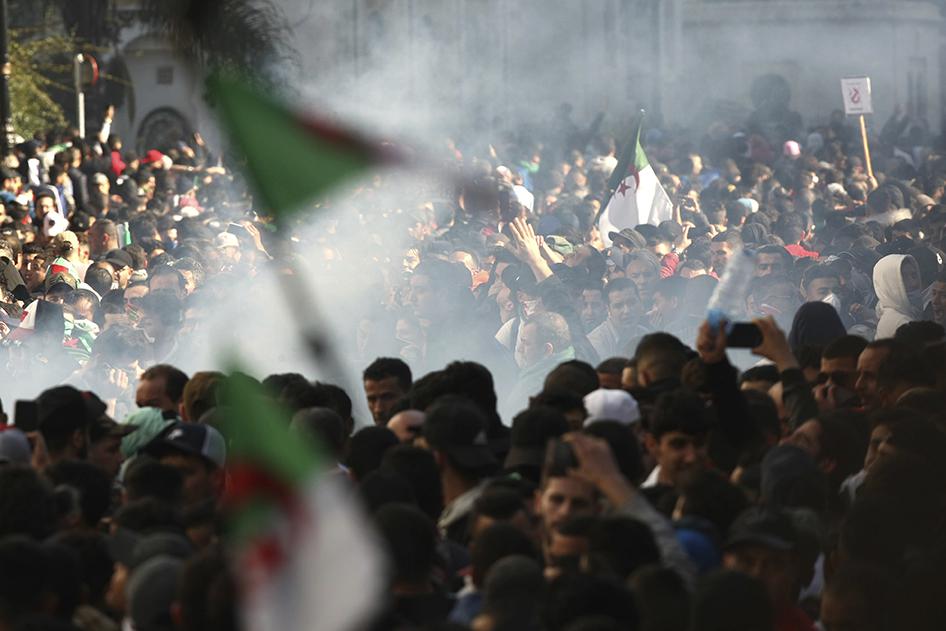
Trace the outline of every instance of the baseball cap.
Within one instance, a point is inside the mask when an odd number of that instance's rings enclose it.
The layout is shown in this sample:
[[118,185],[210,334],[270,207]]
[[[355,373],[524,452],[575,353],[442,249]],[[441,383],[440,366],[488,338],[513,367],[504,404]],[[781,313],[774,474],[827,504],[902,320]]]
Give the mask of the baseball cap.
[[85,400],[81,392],[72,386],[56,386],[42,392],[36,399],[37,407],[37,425],[43,433],[66,433],[85,428],[89,423],[90,419]]
[[240,244],[238,238],[233,234],[225,232],[217,234],[215,241],[216,248],[221,248],[232,247],[239,248]]
[[584,397],[583,402],[588,415],[584,423],[585,426],[596,421],[607,420],[617,421],[627,426],[640,421],[641,415],[637,401],[630,394],[623,390],[602,388],[593,391]]
[[29,465],[31,461],[31,448],[28,440],[26,436],[21,430],[11,427],[0,429],[0,464],[25,465]]
[[162,162],[164,155],[160,151],[153,149],[147,151],[140,161],[143,164],[151,164],[157,162]]
[[47,292],[53,287],[58,284],[63,284],[72,289],[76,289],[78,286],[78,282],[76,278],[67,272],[57,272],[47,276],[44,285]]
[[131,256],[126,251],[119,249],[112,249],[106,253],[104,260],[118,269],[125,268],[123,267],[133,268],[134,262]]
[[566,239],[565,237],[557,235],[548,235],[544,237],[545,242],[549,247],[551,249],[563,256],[571,254],[574,252],[575,246]]
[[785,512],[769,508],[752,507],[740,514],[730,528],[730,534],[725,547],[729,549],[743,544],[754,544],[782,551],[792,550],[796,547],[798,536],[791,517]]
[[672,220],[667,220],[660,223],[657,228],[659,234],[662,239],[670,243],[674,243],[682,237],[683,233],[683,229],[681,225]]
[[135,426],[127,425],[121,425],[104,415],[94,420],[90,426],[89,431],[89,438],[91,442],[96,442],[109,436],[114,437],[123,438],[139,429]]
[[226,463],[226,445],[223,436],[215,429],[208,425],[178,421],[169,426],[145,447],[145,452],[158,458],[170,452],[178,452],[201,457],[218,467],[224,467]]
[[619,239],[627,243],[633,248],[642,249],[647,247],[647,242],[644,236],[636,230],[632,228],[626,228],[616,232],[608,232],[609,239],[613,242]]
[[162,410],[154,407],[147,407],[134,411],[126,417],[122,424],[137,429],[131,434],[122,439],[121,451],[125,457],[130,457],[149,445],[157,437],[163,434],[166,429],[175,422],[164,418]]
[[159,556],[168,556],[185,559],[193,553],[193,546],[187,538],[180,534],[172,532],[156,532],[149,534],[142,534],[120,526],[108,537],[107,546],[112,560],[123,565],[132,570],[153,558]]
[[488,445],[485,416],[473,403],[460,397],[445,397],[429,408],[423,427],[423,435],[428,445],[434,449],[445,452],[458,466],[468,469],[480,469],[495,466],[497,462]]

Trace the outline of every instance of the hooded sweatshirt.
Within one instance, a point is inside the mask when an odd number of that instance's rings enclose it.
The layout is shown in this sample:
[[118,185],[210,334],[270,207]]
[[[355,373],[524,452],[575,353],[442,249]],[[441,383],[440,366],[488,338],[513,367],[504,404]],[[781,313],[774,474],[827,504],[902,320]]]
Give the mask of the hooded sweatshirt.
[[877,312],[879,317],[876,333],[876,339],[893,337],[897,329],[905,323],[920,319],[919,300],[916,305],[910,300],[904,284],[901,269],[904,259],[914,260],[908,255],[901,255],[891,254],[880,259],[874,268],[873,273],[874,288],[878,298]]

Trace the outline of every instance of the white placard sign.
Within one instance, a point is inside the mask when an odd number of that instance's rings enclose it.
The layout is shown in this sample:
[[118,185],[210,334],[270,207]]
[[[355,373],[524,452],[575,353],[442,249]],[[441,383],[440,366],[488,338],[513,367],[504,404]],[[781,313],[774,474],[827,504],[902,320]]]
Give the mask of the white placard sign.
[[873,114],[871,95],[871,86],[869,77],[851,77],[841,79],[841,87],[844,105],[845,114],[850,115]]

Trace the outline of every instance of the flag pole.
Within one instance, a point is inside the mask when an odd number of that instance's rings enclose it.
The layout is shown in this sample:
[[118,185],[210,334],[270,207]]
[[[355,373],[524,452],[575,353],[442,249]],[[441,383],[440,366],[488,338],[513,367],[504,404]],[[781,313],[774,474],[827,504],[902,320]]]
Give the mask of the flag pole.
[[873,179],[874,177],[869,146],[864,113],[859,116],[861,137],[862,139],[863,147],[865,158],[865,164],[867,171],[869,177]]

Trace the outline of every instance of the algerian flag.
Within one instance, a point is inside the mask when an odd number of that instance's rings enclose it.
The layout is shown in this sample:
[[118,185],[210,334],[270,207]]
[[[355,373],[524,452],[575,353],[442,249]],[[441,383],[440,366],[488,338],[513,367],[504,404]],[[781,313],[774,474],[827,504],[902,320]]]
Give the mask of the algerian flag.
[[229,518],[229,533],[241,590],[242,628],[246,631],[347,631],[364,626],[382,598],[386,575],[376,538],[357,506],[354,491],[340,475],[329,473],[334,464],[323,460],[306,438],[289,431],[289,418],[253,381],[234,376],[222,394],[225,407],[220,428],[229,441],[228,460],[229,484],[224,506]]
[[611,196],[599,218],[598,225],[601,237],[606,246],[611,246],[610,233],[642,224],[656,225],[663,221],[673,219],[673,207],[670,199],[660,183],[640,143],[641,120],[634,135],[612,175],[609,185]]
[[300,209],[314,198],[343,181],[379,164],[392,161],[395,157],[389,148],[366,140],[353,133],[299,113],[271,96],[240,80],[215,74],[209,81],[210,91],[219,107],[222,120],[236,146],[245,157],[250,177],[262,199],[277,217],[284,217]]

